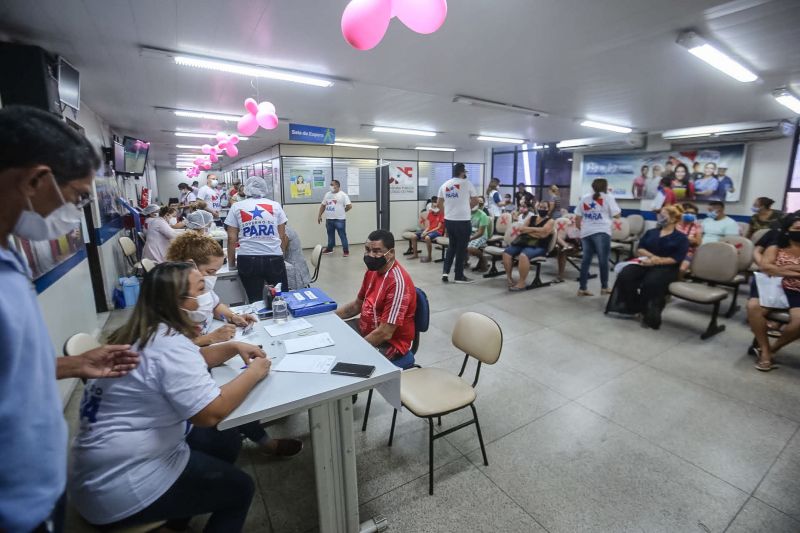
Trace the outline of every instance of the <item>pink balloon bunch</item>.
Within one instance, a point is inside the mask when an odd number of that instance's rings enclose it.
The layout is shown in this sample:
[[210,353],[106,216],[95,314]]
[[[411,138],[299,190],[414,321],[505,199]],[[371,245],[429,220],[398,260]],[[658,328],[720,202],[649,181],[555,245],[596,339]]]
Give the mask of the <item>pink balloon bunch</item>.
[[229,135],[223,132],[220,132],[216,134],[217,145],[203,144],[201,147],[201,151],[205,154],[207,154],[210,161],[215,163],[219,161],[219,155],[223,152],[230,157],[234,157],[238,155],[238,149],[236,145],[240,140],[237,135]]
[[252,98],[247,98],[243,104],[247,112],[239,119],[237,127],[239,133],[243,135],[251,135],[255,133],[259,127],[269,130],[275,129],[278,124],[278,118],[275,107],[272,103],[266,101],[258,103]]
[[139,151],[149,149],[151,143],[143,141],[137,139],[134,143],[133,146],[136,151],[139,152]]
[[341,22],[342,33],[346,41],[353,47],[359,50],[368,50],[378,45],[384,36],[392,18],[396,17],[406,26],[413,31],[420,34],[429,34],[438,30],[445,21],[447,14],[447,0],[351,0],[344,10]]

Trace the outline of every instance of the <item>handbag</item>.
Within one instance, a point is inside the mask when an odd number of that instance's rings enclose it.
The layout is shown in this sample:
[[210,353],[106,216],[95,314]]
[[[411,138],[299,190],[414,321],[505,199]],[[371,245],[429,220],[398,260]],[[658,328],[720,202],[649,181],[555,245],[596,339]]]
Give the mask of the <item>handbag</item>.
[[778,276],[772,277],[760,272],[754,272],[759,297],[759,302],[762,307],[781,309],[786,309],[790,307],[782,285],[783,277]]

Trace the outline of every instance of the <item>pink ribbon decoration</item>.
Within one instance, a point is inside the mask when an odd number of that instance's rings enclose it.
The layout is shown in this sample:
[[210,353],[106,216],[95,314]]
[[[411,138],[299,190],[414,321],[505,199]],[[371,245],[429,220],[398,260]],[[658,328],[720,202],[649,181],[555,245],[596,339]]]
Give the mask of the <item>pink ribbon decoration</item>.
[[384,36],[392,18],[396,17],[407,27],[418,34],[430,34],[438,30],[445,21],[447,14],[447,0],[351,0],[343,12],[341,23],[342,32],[345,39],[351,46],[359,50],[369,50],[378,45]]

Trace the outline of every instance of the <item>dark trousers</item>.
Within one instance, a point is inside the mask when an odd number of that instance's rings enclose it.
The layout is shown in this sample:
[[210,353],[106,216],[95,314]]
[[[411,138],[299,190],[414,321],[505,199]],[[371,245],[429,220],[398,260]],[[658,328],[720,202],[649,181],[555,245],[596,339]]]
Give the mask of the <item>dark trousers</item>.
[[281,282],[282,291],[288,291],[288,280],[283,256],[264,256],[240,255],[237,259],[238,273],[250,304],[263,299],[263,290],[266,282],[274,286]]
[[344,253],[349,253],[349,247],[346,232],[346,219],[326,219],[326,228],[328,240],[327,247],[329,250],[333,250],[335,246],[335,234],[338,232]]
[[445,224],[446,232],[449,239],[449,245],[446,251],[445,259],[443,269],[444,274],[449,274],[455,259],[455,279],[459,279],[464,278],[464,266],[467,255],[467,248],[471,231],[471,224],[469,220],[465,221],[453,221],[445,219]]
[[147,508],[119,522],[106,526],[101,529],[113,528],[166,520],[168,528],[179,530],[186,528],[191,517],[211,513],[203,531],[207,533],[234,533],[242,530],[255,489],[253,479],[233,464],[241,448],[241,440],[238,429],[219,431],[214,428],[193,428],[187,439],[191,452],[188,464],[173,485],[159,498]]
[[642,313],[645,324],[652,327],[659,327],[661,322],[661,314],[665,305],[665,300],[670,282],[677,281],[678,273],[678,265],[667,265],[647,267],[636,265],[627,265],[617,277],[614,293],[609,307],[609,311],[631,314]]

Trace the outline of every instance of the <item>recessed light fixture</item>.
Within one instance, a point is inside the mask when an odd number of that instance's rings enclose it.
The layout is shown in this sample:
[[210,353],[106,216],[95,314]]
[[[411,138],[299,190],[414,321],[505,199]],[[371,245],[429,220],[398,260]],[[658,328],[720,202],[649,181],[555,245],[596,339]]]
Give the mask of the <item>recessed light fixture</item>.
[[800,114],[800,100],[785,87],[774,90],[772,94],[776,101],[789,109],[795,113]]
[[218,113],[214,113],[194,111],[175,110],[173,114],[179,117],[194,118],[206,119],[230,122],[238,122],[242,115],[231,115]]
[[590,120],[585,120],[580,123],[581,126],[610,131],[620,133],[629,133],[633,131],[630,127],[619,126]]
[[380,146],[355,143],[343,142],[337,142],[332,144],[332,146],[348,147],[355,148],[375,149],[379,149]]
[[192,145],[180,144],[176,144],[175,146],[176,148],[187,149],[195,149],[199,150],[203,147],[200,145]]
[[391,133],[407,135],[413,135],[429,137],[433,137],[437,135],[436,132],[393,127],[375,126],[372,129],[373,132],[384,133]]
[[525,139],[510,138],[493,136],[478,135],[474,136],[474,138],[479,141],[492,142],[504,143],[513,144],[523,144],[526,142]]
[[450,152],[456,152],[455,148],[433,147],[418,146],[414,149],[420,151],[429,151]]
[[[216,139],[216,134],[205,133],[197,132],[174,132],[174,135],[178,137],[204,138],[211,139]],[[244,141],[249,139],[249,137],[244,137],[240,136],[239,139],[240,141]]]
[[693,31],[682,33],[678,38],[677,43],[686,48],[692,54],[717,69],[740,82],[752,82],[758,79],[758,76],[749,69],[720,50],[712,45],[702,37]]
[[548,115],[545,112],[517,105],[461,95],[458,95],[453,98],[453,102],[478,107],[493,109],[530,115],[538,117],[543,117]]

